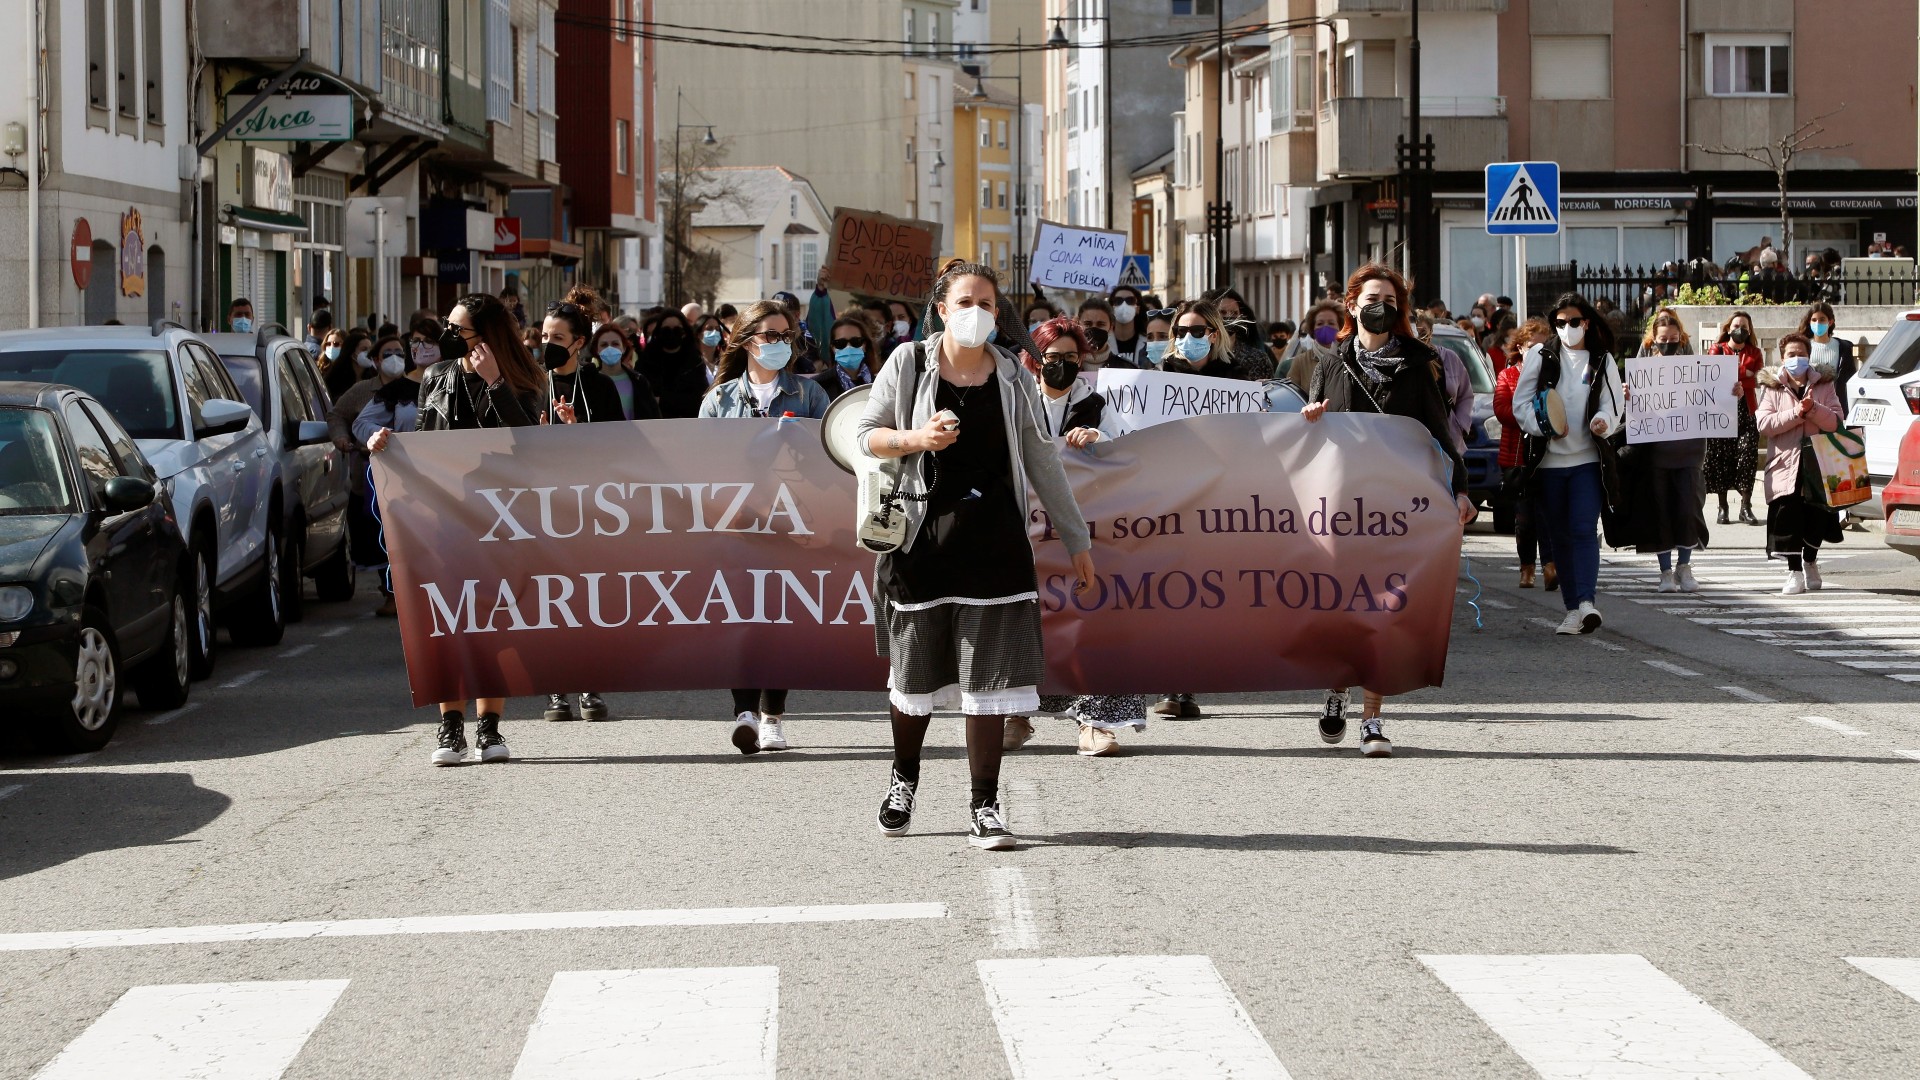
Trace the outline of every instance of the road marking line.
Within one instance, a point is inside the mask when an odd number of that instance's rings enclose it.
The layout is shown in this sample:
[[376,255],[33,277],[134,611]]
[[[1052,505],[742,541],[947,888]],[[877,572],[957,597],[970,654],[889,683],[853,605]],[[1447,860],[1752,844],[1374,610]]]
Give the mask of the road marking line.
[[[1920,629],[1920,616],[1913,615],[1871,614],[1854,615],[1838,611],[1832,616],[1808,616],[1778,615],[1767,613],[1725,618],[1708,618],[1696,617],[1689,620],[1705,625],[1738,625],[1752,622],[1802,624],[1823,622],[1828,618],[1842,618],[1855,623],[1891,623],[1906,624],[1907,628]],[[1888,627],[1874,627],[1878,629],[1888,629]]]
[[1910,647],[1897,647],[1845,649],[1796,648],[1792,650],[1804,656],[1826,659],[1849,657],[1892,657],[1909,656],[1920,657],[1920,651]]
[[299,656],[311,651],[316,647],[314,643],[307,643],[288,648],[279,652],[278,656],[282,658],[290,658]]
[[1512,610],[1514,605],[1483,595],[1476,602],[1483,606],[1499,610]]
[[1717,687],[1721,690],[1744,700],[1755,703],[1776,703],[1776,699],[1763,695],[1740,686],[1729,686]]
[[1904,670],[1920,668],[1920,660],[1838,660],[1837,663],[1855,669],[1867,671],[1896,670]]
[[1013,780],[1003,782],[1004,793],[1002,809],[1010,828],[1023,828],[1029,830],[1044,830],[1050,827],[1045,810],[1046,804],[1041,795],[1038,782],[1031,780]]
[[1547,618],[1539,617],[1528,618],[1528,622],[1538,625],[1551,630],[1557,630],[1559,623]]
[[1920,762],[1920,750],[1915,750],[1895,748],[1892,752]]
[[1207,956],[1129,956],[1117,957],[979,960],[977,966],[1014,1080],[1161,1080],[1207,1080],[1230,1077],[1236,1080],[1287,1080],[1289,1075]]
[[187,1080],[192,1077],[225,1080],[278,1080],[348,986],[347,979],[136,986],[130,989],[37,1075],[35,1080],[90,1080],[105,1076],[140,1077],[144,1080]]
[[1845,957],[1846,962],[1889,985],[1907,996],[1920,1001],[1920,959],[1894,958]]
[[993,900],[992,931],[996,948],[1006,950],[1034,949],[1038,947],[1038,934],[1028,887],[1024,873],[1019,867],[986,869],[987,885]]
[[1624,652],[1628,651],[1625,647],[1614,643],[1597,639],[1590,639],[1592,644],[1600,648],[1611,651],[1620,652]]
[[1698,677],[1703,673],[1666,661],[1649,659],[1642,661],[1649,666],[1682,677]]
[[199,708],[200,702],[190,702],[178,708],[147,718],[144,723],[148,726],[159,726],[167,724],[190,712]]
[[937,903],[588,911],[406,917],[369,919],[281,922],[108,930],[0,934],[0,952],[354,937],[551,930],[698,926],[938,919],[949,917],[946,905]]
[[220,688],[231,689],[242,687],[267,674],[267,670],[261,669],[243,673],[228,681],[220,684]]
[[328,630],[322,633],[323,638],[336,638],[351,632],[355,628],[351,625],[343,625]]
[[553,978],[513,1073],[514,1080],[665,1080],[672,1077],[770,1078],[775,1075],[778,1022],[778,969],[774,967],[735,967],[558,972]]
[[1545,1080],[1590,1080],[1594,1077],[1740,1076],[1743,1080],[1809,1080],[1808,1075],[1639,955],[1563,955],[1453,956],[1419,955],[1420,960]]
[[1801,720],[1810,724],[1828,729],[1850,737],[1867,737],[1869,733],[1826,717],[1816,716],[1801,716]]
[[0,800],[3,800],[25,789],[26,784],[15,784],[0,786]]

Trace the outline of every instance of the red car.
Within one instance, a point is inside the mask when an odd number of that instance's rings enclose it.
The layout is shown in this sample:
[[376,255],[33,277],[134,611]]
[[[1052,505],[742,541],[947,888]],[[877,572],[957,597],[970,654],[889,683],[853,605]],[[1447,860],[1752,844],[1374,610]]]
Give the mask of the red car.
[[1920,418],[1910,422],[1901,441],[1893,477],[1882,489],[1881,498],[1885,511],[1885,540],[1890,547],[1920,558]]

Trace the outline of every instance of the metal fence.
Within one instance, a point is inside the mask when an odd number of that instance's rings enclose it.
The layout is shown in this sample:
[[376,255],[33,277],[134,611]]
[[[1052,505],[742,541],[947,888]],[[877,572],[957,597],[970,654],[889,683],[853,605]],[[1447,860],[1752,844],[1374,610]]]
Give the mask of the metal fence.
[[1920,297],[1920,280],[1909,263],[1889,263],[1888,274],[1839,273],[1823,278],[1798,278],[1781,271],[1745,271],[1733,274],[1709,261],[1697,260],[1684,264],[1670,263],[1652,266],[1587,266],[1577,262],[1529,268],[1527,286],[1529,312],[1542,313],[1564,292],[1576,292],[1603,309],[1603,300],[1622,313],[1629,327],[1637,327],[1663,304],[1677,300],[1686,286],[1697,292],[1708,287],[1718,288],[1725,304],[1733,304],[1741,295],[1756,295],[1774,303],[1796,305],[1822,300],[1828,303],[1914,307]]

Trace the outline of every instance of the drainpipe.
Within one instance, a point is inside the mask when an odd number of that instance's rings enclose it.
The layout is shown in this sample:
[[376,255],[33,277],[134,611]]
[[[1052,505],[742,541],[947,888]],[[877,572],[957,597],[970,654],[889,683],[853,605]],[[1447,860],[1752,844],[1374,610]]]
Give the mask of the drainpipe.
[[46,52],[44,36],[43,0],[34,0],[31,46],[34,51],[34,69],[29,84],[28,102],[29,106],[28,133],[28,223],[28,328],[38,328],[40,324],[40,244],[41,108],[41,80],[46,69]]

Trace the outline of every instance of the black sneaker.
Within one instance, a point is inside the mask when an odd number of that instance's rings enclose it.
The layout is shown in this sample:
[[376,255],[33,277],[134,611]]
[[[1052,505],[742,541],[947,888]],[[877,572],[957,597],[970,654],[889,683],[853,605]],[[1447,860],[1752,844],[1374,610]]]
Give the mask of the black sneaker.
[[437,745],[430,758],[431,764],[438,766],[448,766],[461,764],[467,760],[468,746],[464,732],[464,718],[461,712],[449,712],[441,714]]
[[986,850],[1001,850],[1015,847],[1017,840],[1006,825],[998,803],[983,803],[973,807],[968,838],[969,845]]
[[544,717],[547,721],[556,722],[572,721],[578,719],[572,708],[568,695],[562,694],[550,694]]
[[588,721],[604,721],[610,718],[610,710],[600,695],[593,693],[581,693],[579,700],[579,712],[582,719]]
[[1392,743],[1384,734],[1382,721],[1378,718],[1362,720],[1362,737],[1361,741],[1363,756],[1372,757],[1392,757]]
[[1318,724],[1320,737],[1326,744],[1338,744],[1343,740],[1348,728],[1346,713],[1350,703],[1350,695],[1345,692],[1327,692],[1322,716]]
[[1193,694],[1182,694],[1177,697],[1180,710],[1179,717],[1183,719],[1199,719],[1203,714]]
[[889,789],[877,817],[878,828],[885,836],[896,837],[904,835],[909,829],[917,791],[917,781],[908,781],[896,771],[890,771]]
[[495,713],[482,713],[477,721],[475,742],[478,760],[483,763],[503,762],[510,759],[510,751],[498,730],[500,716]]

